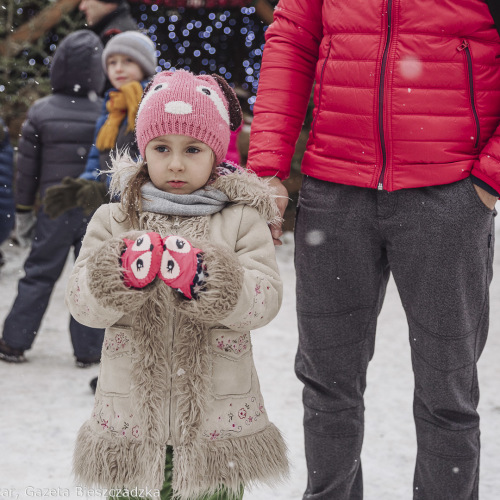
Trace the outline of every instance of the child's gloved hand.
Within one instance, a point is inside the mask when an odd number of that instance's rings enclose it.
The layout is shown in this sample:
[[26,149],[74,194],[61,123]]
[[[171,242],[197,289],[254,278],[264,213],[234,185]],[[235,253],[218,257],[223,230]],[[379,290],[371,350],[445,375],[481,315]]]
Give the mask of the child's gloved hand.
[[84,179],[77,179],[69,177],[65,177],[60,184],[49,187],[46,191],[43,204],[45,213],[52,219],[57,218],[65,212],[77,206],[77,200],[76,202],[77,193],[81,186],[81,181]]
[[109,203],[110,199],[107,187],[104,182],[84,179],[78,179],[81,181],[86,181],[81,183],[81,186],[76,195],[76,205],[82,208],[85,215],[89,215],[99,208],[102,204]]
[[204,269],[202,255],[202,250],[193,247],[189,241],[179,236],[171,235],[163,239],[163,254],[161,260],[161,264],[158,275],[167,285],[179,291],[188,299],[196,298],[198,292],[204,284]]
[[162,260],[163,249],[163,245],[161,237],[158,233],[152,232],[143,234],[134,240],[123,238],[126,245],[126,249],[122,253],[120,260],[121,265],[124,271],[123,279],[126,286],[133,288],[143,288],[153,281],[158,274]]

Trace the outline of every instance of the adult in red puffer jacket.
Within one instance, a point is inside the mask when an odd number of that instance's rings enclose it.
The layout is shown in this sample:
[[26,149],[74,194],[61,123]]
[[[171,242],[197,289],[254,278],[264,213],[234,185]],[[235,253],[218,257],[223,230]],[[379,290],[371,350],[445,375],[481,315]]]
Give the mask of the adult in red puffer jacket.
[[[300,338],[295,371],[304,384],[305,449],[309,473],[305,498],[313,500],[362,499],[360,454],[363,435],[363,402],[367,365],[373,354],[376,322],[391,271],[408,318],[415,381],[414,410],[418,449],[413,488],[414,499],[478,499],[479,435],[477,361],[486,342],[489,310],[488,290],[492,275],[495,205],[500,189],[500,39],[486,1],[362,0],[279,0],[273,23],[268,30],[251,134],[248,167],[262,176],[269,176],[281,196],[277,202],[284,213],[287,191],[280,182],[288,176],[291,158],[304,119],[313,82],[315,107],[310,135],[302,165],[303,183],[299,198],[296,225],[297,310]],[[279,245],[280,227],[273,227],[273,235]]]

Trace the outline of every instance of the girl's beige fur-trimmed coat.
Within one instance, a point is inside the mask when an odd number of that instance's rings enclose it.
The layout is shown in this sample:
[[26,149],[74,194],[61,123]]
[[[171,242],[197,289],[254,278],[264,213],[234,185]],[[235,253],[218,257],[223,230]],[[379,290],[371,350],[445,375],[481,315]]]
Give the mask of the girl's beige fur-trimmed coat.
[[[286,447],[278,429],[268,420],[253,360],[250,330],[267,325],[279,311],[282,295],[282,283],[278,273],[274,248],[267,223],[279,216],[269,186],[253,174],[244,171],[219,177],[213,185],[229,197],[230,203],[215,215],[196,217],[169,216],[146,212],[141,215],[139,231],[133,229],[117,202],[101,206],[92,218],[68,284],[66,302],[74,318],[88,326],[106,328],[94,408],[90,419],[82,426],[77,439],[74,460],[75,479],[86,485],[110,488],[161,488],[164,478],[165,451],[168,443],[174,450],[173,490],[177,499],[194,499],[205,493],[215,492],[223,485],[235,494],[256,481],[275,482],[287,474]],[[119,260],[123,246],[122,237],[135,237],[147,231],[184,236],[203,251],[208,274],[206,289],[200,293],[198,300],[186,300],[158,279],[142,290],[127,288],[122,281]]]

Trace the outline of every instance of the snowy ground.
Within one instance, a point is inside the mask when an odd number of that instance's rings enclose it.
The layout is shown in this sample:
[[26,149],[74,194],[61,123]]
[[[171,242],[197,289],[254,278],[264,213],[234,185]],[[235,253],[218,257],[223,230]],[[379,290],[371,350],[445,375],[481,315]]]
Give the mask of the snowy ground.
[[[27,355],[29,362],[21,365],[12,365],[0,362],[0,498],[94,498],[76,487],[71,476],[71,459],[74,439],[80,425],[89,415],[93,405],[93,396],[87,383],[97,372],[97,367],[84,370],[75,368],[67,327],[68,316],[62,299],[71,261],[55,290],[39,336],[33,348]],[[413,386],[406,322],[394,285],[391,281],[380,318],[375,356],[370,366],[366,399],[366,434],[363,455],[365,486],[365,500],[402,500],[411,498],[412,480],[415,446],[411,404]],[[292,372],[297,339],[294,303],[293,245],[292,234],[286,233],[284,246],[277,250],[285,287],[284,305],[279,315],[271,325],[256,332],[254,336],[255,358],[269,415],[283,432],[290,450],[292,473],[288,482],[275,490],[264,488],[245,493],[244,500],[285,500],[300,499],[305,486],[306,472],[303,448],[301,386]],[[497,256],[492,290],[490,338],[480,362],[482,434],[481,481],[481,500],[497,500],[500,496],[500,395],[498,390],[500,377],[500,256]],[[7,263],[0,273],[0,314],[2,323],[15,297],[17,281],[22,274],[22,265],[26,252],[4,243],[3,248]]]

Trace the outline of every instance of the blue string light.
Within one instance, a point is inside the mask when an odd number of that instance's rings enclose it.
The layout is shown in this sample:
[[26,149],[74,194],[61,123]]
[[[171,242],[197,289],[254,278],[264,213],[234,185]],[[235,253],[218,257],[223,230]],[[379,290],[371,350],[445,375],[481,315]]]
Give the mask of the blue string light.
[[252,110],[260,73],[264,34],[266,27],[257,16],[253,6],[238,9],[207,11],[203,8],[195,9],[179,8],[174,12],[164,6],[143,4],[135,5],[131,1],[131,6],[140,12],[141,27],[150,33],[151,38],[155,37],[161,56],[159,66],[165,69],[182,68],[200,73],[208,71],[218,73],[225,77],[230,83],[238,85],[249,93],[246,99]]
[[[204,9],[169,8],[159,2],[142,2],[131,0],[129,4],[134,18],[138,20],[138,27],[145,32],[157,44],[158,70],[182,68],[200,73],[216,72],[233,84],[248,92],[245,98],[251,110],[254,103],[261,67],[261,60],[266,27],[257,15],[253,6],[238,8],[210,10]],[[39,54],[38,49],[31,48],[24,51],[23,59],[33,68],[33,61],[49,66],[61,36],[49,32],[45,38],[45,53]],[[37,13],[31,9],[19,7],[16,12],[24,17]],[[27,69],[22,75],[23,79],[32,78],[32,73]],[[269,0],[275,4],[277,0]]]

